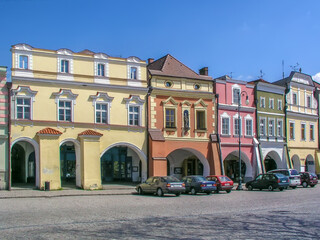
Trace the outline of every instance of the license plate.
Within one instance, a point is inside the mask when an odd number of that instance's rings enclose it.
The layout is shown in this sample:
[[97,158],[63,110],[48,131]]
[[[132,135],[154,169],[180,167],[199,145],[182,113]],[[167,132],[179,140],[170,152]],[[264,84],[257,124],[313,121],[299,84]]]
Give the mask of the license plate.
[[207,186],[212,186],[212,184],[207,184]]
[[288,181],[284,180],[281,182],[285,182],[284,183]]
[[229,186],[231,184],[227,183],[226,182],[225,186]]
[[182,185],[172,185],[172,187],[182,187]]

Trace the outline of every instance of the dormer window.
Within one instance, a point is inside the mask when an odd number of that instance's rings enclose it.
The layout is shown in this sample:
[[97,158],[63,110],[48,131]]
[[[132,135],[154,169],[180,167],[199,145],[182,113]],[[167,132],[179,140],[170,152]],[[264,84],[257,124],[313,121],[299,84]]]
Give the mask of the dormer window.
[[240,102],[240,88],[233,88],[233,102],[231,103],[235,104],[239,104]]
[[133,79],[137,79],[137,68],[135,67],[131,67],[130,70],[130,78]]
[[69,73],[69,61],[67,60],[61,60],[61,70],[60,68],[61,73]]
[[105,74],[105,65],[103,64],[98,64],[98,70],[97,75],[99,76],[103,76],[104,78]]
[[20,55],[19,58],[19,68],[24,69],[28,69],[28,56],[22,55]]
[[293,105],[297,105],[297,93],[293,93],[292,96],[292,103]]

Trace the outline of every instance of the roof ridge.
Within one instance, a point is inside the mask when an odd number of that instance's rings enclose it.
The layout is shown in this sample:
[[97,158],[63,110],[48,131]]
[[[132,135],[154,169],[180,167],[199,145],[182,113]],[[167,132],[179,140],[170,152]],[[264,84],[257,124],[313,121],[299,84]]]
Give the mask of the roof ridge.
[[[187,68],[191,71],[195,73],[195,74],[199,76],[201,75],[199,74],[190,68],[186,65],[184,64],[180,61],[171,55],[169,54],[166,55],[171,57],[181,64]],[[200,76],[205,76],[206,75],[202,75]]]

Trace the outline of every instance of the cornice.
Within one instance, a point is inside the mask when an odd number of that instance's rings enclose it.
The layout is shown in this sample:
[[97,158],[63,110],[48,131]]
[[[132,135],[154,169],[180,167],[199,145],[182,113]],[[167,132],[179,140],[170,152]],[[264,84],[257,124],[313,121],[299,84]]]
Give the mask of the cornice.
[[305,118],[309,119],[316,120],[319,118],[318,115],[314,114],[313,115],[309,114],[295,112],[287,111],[287,116],[290,117],[294,117]]
[[[219,106],[219,110],[228,110],[237,111],[238,109],[238,105],[231,105],[221,104],[220,102]],[[241,105],[240,107],[240,111],[243,112],[248,112],[252,113],[255,112],[256,108],[254,107],[246,107]]]
[[201,98],[210,99],[211,99],[215,98],[215,94],[214,94],[211,92],[205,92],[186,90],[180,90],[168,89],[156,88],[152,88],[152,95],[165,95],[176,96],[180,97],[183,96],[193,98],[199,98],[199,95],[201,95]]

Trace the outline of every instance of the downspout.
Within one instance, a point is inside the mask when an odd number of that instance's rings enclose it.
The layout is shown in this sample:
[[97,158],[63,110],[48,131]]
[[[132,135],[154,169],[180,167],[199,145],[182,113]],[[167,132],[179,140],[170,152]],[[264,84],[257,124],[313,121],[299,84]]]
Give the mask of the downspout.
[[7,162],[8,160],[8,190],[11,191],[11,94],[12,82],[7,82],[6,85],[7,85],[8,93],[8,157]]
[[288,146],[288,135],[287,128],[288,130],[287,121],[287,110],[288,106],[287,99],[287,95],[289,92],[288,88],[288,84],[286,82],[285,87],[286,87],[285,90],[284,99],[285,97],[285,125],[286,141],[286,145],[285,143],[287,155],[289,166],[289,168],[292,168],[292,164],[289,151]]
[[256,131],[258,143],[259,156],[260,160],[261,168],[262,173],[265,173],[265,170],[263,162],[261,146],[259,139],[260,133],[258,136],[259,131],[257,130],[259,130],[259,126],[258,111],[258,104],[257,89],[257,85],[255,85],[255,96],[254,94],[255,101],[256,111],[255,109],[256,113]]
[[216,94],[216,96],[217,102],[216,100],[217,108],[217,115],[216,113],[217,118],[216,131],[217,139],[219,146],[219,155],[220,161],[221,175],[225,175],[223,164],[222,154],[221,147],[221,141],[219,131],[219,94]]
[[[149,165],[150,158],[149,160],[150,155],[149,136],[149,100],[152,90],[151,83],[150,85],[151,77],[148,73],[148,69],[147,69],[148,85],[147,99],[146,104],[146,114],[147,122],[146,120],[147,136],[147,178],[149,178]],[[143,183],[142,179],[141,180]]]

